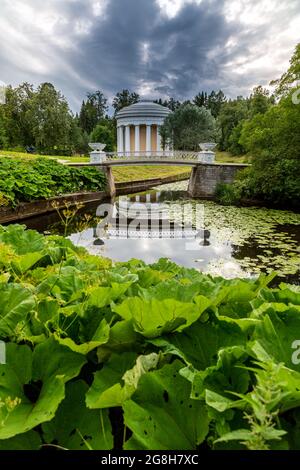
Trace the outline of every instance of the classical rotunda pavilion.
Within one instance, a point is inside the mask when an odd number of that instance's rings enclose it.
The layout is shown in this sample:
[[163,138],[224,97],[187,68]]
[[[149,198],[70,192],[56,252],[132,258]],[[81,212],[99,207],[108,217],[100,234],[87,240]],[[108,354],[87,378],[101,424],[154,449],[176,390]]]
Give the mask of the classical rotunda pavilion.
[[150,100],[142,100],[134,104],[123,108],[116,114],[117,124],[117,144],[118,152],[127,155],[145,155],[162,151],[161,141],[161,137],[159,133],[159,128],[165,119],[171,111],[165,107],[155,103]]

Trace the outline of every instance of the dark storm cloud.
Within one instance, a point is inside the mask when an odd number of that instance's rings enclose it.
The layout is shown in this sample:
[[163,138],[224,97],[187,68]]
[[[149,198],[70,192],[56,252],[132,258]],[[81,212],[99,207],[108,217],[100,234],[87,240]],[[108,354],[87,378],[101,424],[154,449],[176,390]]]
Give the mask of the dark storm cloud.
[[[222,2],[204,2],[200,5],[188,4],[182,8],[179,14],[173,18],[162,16],[158,5],[152,0],[115,0],[110,2],[107,8],[104,22],[99,17],[99,24],[95,23],[89,36],[81,42],[79,55],[70,59],[76,69],[85,70],[88,63],[87,71],[104,89],[114,92],[124,87],[135,89],[149,85],[150,94],[155,94],[155,90],[180,97],[187,97],[206,81],[219,76],[222,64],[218,64],[216,60],[208,57],[210,52],[219,46],[224,45],[230,36],[238,31],[239,27],[235,25],[228,25],[222,13]],[[146,57],[142,57],[145,46],[147,50]]]
[[283,71],[287,63],[287,59],[296,43],[296,23],[300,8],[297,0],[289,0],[287,8],[278,0],[207,0],[176,0],[182,7],[168,16],[160,6],[163,0],[14,0],[0,0],[3,4],[0,19],[0,79],[15,85],[25,80],[38,84],[43,81],[52,81],[70,100],[73,108],[77,109],[86,92],[101,89],[110,97],[123,88],[128,88],[149,96],[167,95],[182,99],[190,98],[200,90],[223,89],[230,96],[248,93],[254,85],[260,83],[265,85]]

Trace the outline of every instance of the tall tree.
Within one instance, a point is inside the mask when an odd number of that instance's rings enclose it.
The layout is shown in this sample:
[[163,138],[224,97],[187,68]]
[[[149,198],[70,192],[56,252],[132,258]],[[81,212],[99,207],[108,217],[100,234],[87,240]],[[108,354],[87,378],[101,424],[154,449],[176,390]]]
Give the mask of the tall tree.
[[275,80],[271,82],[271,85],[276,85],[276,94],[280,97],[288,94],[290,89],[294,87],[299,87],[300,81],[300,43],[298,43],[292,56],[290,60],[290,65],[287,71],[282,75],[280,79]]
[[219,144],[220,150],[228,150],[232,142],[230,142],[230,138],[233,131],[240,122],[248,118],[249,114],[249,102],[241,97],[234,100],[230,100],[222,105],[220,113],[218,117],[218,124],[220,131],[220,139]]
[[33,85],[26,82],[15,88],[9,86],[6,90],[6,100],[3,107],[6,123],[6,133],[9,146],[24,146],[33,144],[34,137],[32,133],[32,127],[27,114],[31,104],[31,101],[34,95]]
[[207,107],[207,93],[203,91],[200,93],[199,93],[194,97],[193,102],[196,106],[201,107]]
[[127,89],[123,89],[123,90],[117,93],[113,100],[113,101],[112,105],[115,111],[115,114],[124,107],[128,106],[135,103],[139,101],[139,96],[138,94]]
[[154,100],[154,102],[168,108],[172,111],[174,111],[179,108],[180,104],[181,105],[180,101],[177,100],[172,97],[171,97],[167,100],[162,100],[160,97],[158,100]]
[[72,117],[66,100],[58,90],[50,83],[43,83],[38,88],[31,98],[29,108],[26,114],[27,119],[31,126],[36,148],[43,149],[54,154],[56,149],[62,152],[70,148],[70,139],[72,124]]
[[299,135],[300,121],[300,106],[293,103],[292,95],[295,89],[291,89],[288,95],[284,96],[277,105],[270,107],[265,114],[256,114],[252,119],[245,122],[241,133],[240,142],[253,158],[253,164],[247,175],[243,185],[245,189],[245,193],[247,197],[261,198],[270,202],[283,204],[291,206],[299,206],[300,182],[300,139]]
[[92,142],[100,142],[106,144],[105,151],[111,152],[116,149],[116,139],[115,124],[113,119],[102,119],[97,125],[91,133],[90,138]]
[[161,135],[164,143],[173,145],[175,150],[199,150],[199,144],[208,140],[216,140],[216,122],[209,110],[207,110],[203,107],[200,108],[189,103],[182,105],[171,114],[167,116],[161,129]]
[[250,118],[254,117],[257,114],[264,114],[274,102],[274,98],[271,96],[269,91],[261,86],[257,86],[259,87],[254,88],[253,92],[250,96],[249,100],[250,104],[249,114]]
[[8,144],[8,139],[6,131],[7,124],[5,115],[4,110],[4,105],[0,104],[0,148],[5,148]]
[[105,116],[108,110],[107,102],[106,98],[102,92],[98,90],[97,92],[87,94],[87,100],[82,103],[81,109],[79,117],[79,121],[81,128],[85,131],[90,134],[95,127]]
[[216,92],[213,90],[210,94],[207,99],[207,107],[211,112],[214,117],[217,118],[220,113],[222,106],[226,101],[226,97],[222,90],[218,90],[220,91]]

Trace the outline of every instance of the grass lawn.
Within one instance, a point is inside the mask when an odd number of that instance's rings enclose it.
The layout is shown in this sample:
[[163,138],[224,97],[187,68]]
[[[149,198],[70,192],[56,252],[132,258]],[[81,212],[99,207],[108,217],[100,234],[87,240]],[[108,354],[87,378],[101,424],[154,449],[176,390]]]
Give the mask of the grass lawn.
[[87,162],[89,161],[89,157],[80,156],[80,155],[75,156],[71,157],[65,156],[53,156],[47,155],[33,154],[29,154],[25,152],[16,152],[10,151],[0,150],[0,158],[6,156],[10,157],[23,158],[37,158],[41,157],[53,159],[58,160],[78,163],[83,162]]
[[188,178],[191,170],[187,167],[179,166],[156,166],[150,165],[148,166],[140,166],[118,167],[113,168],[113,174],[116,182],[123,182],[139,180],[145,180],[157,178],[182,175],[184,174]]
[[250,163],[251,161],[251,157],[246,155],[236,156],[231,155],[229,152],[226,152],[216,151],[216,161],[220,163]]

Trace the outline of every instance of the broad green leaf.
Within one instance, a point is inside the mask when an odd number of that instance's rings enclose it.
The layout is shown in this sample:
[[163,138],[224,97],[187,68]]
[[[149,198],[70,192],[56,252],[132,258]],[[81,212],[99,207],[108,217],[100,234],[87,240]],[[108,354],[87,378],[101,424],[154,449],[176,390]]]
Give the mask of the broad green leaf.
[[142,337],[135,332],[133,328],[132,321],[127,321],[123,320],[118,322],[110,328],[109,338],[106,344],[98,348],[97,352],[98,358],[100,362],[106,358],[113,352],[137,351],[141,349],[143,345],[142,342]]
[[[87,405],[91,408],[104,408],[120,406],[127,400],[129,399],[137,388],[141,377],[150,370],[156,368],[160,357],[155,352],[148,355],[138,357],[134,366],[126,371],[121,377],[114,377],[119,381],[107,389],[103,389],[104,382],[106,378],[107,370],[103,370],[95,374],[95,379],[93,384],[87,395]],[[96,390],[98,395],[94,394]]]
[[100,323],[98,327],[91,340],[81,344],[77,344],[70,338],[61,338],[56,334],[54,335],[59,344],[63,345],[67,347],[73,351],[85,355],[89,353],[89,352],[103,344],[107,343],[109,336],[110,327],[104,318]]
[[208,432],[209,420],[204,403],[190,399],[190,387],[187,381],[180,377],[179,370],[183,365],[177,361],[171,365],[167,365],[160,369],[147,373],[141,377],[137,390],[131,399],[123,403],[125,425],[132,431],[133,435],[125,445],[125,449],[174,450],[194,450],[205,438]]
[[5,450],[15,451],[34,450],[39,450],[42,444],[42,442],[38,432],[33,431],[29,431],[26,433],[17,435],[9,439],[3,439],[5,440],[0,439],[0,451]]
[[222,413],[223,412],[231,408],[236,406],[236,401],[231,400],[225,397],[210,390],[206,390],[205,393],[205,398],[206,404],[213,408]]
[[40,252],[28,253],[27,253],[19,257],[11,262],[11,265],[13,269],[13,271],[20,275],[21,275],[28,271],[29,270],[46,255],[43,251],[38,251]]
[[136,297],[125,299],[122,304],[113,306],[113,311],[119,314],[124,320],[132,320],[135,331],[148,338],[154,338],[163,334],[176,330],[180,331],[192,324],[199,318],[210,303],[208,299],[205,300],[201,299],[201,305],[196,305],[191,303],[181,302],[172,299],[160,300],[154,299],[146,301]]
[[0,234],[0,241],[12,246],[17,254],[22,255],[29,253],[39,252],[44,249],[45,243],[45,239],[41,233],[40,235],[37,231],[31,230],[25,230],[26,227],[21,225],[15,225],[11,224],[6,227],[2,227]]
[[194,371],[194,374],[189,376],[184,368],[180,373],[192,382],[191,398],[200,399],[207,395],[207,390],[208,390],[221,395],[226,394],[227,398],[232,398],[231,392],[245,393],[248,389],[250,381],[250,376],[249,371],[244,368],[244,363],[248,358],[248,356],[244,349],[239,346],[233,346],[218,350],[216,365],[211,366],[202,371]]
[[290,368],[300,372],[300,365],[297,360],[294,360],[295,353],[294,342],[300,339],[300,311],[295,307],[289,307],[283,311],[278,311],[270,305],[259,325],[256,325],[253,337],[256,341],[257,340],[266,353],[276,361],[274,362],[283,363]]
[[25,433],[44,422],[49,421],[53,418],[60,403],[64,399],[65,389],[64,384],[78,374],[85,361],[82,357],[57,344],[52,340],[48,340],[36,347],[33,353],[28,346],[21,346],[11,343],[7,343],[6,364],[0,365],[0,399],[3,404],[0,409],[0,439],[8,439],[17,435]]
[[169,272],[163,272],[151,269],[150,267],[146,267],[138,271],[139,281],[139,285],[144,288],[147,288],[153,285],[156,285],[162,282],[166,281],[174,276],[174,274]]
[[244,429],[240,429],[228,433],[223,436],[215,441],[214,442],[214,443],[225,442],[235,440],[241,441],[245,441],[249,440],[252,436],[252,434],[250,430]]
[[100,308],[110,304],[113,301],[115,301],[125,293],[133,282],[128,282],[126,283],[120,283],[122,284],[112,283],[112,287],[99,287],[93,288],[87,291],[89,298],[88,302],[89,306],[94,306]]
[[108,450],[113,448],[113,439],[110,422],[107,410],[91,410],[86,407],[85,402],[85,395],[88,388],[87,384],[83,381],[77,381],[66,384],[66,396],[60,405],[52,421],[42,425],[45,440],[49,444],[53,442],[65,448],[72,450]]
[[195,297],[201,293],[201,288],[198,283],[184,283],[174,279],[172,279],[165,282],[158,284],[147,289],[140,289],[140,295],[142,299],[149,300],[156,298],[157,300],[172,299],[177,300],[183,302],[192,302]]
[[219,350],[226,347],[238,345],[244,346],[247,341],[247,336],[238,325],[217,319],[218,318],[212,318],[205,323],[197,322],[187,328],[179,334],[165,335],[164,339],[182,353],[186,359],[187,363],[192,364],[195,369],[203,370],[210,366],[215,364]]
[[88,408],[106,408],[112,406],[117,406],[116,403],[119,404],[119,400],[123,401],[124,398],[122,394],[122,378],[126,371],[131,369],[134,366],[137,355],[131,352],[119,354],[113,354],[101,370],[95,373],[93,382],[91,387],[88,391],[86,397],[86,403]]
[[0,284],[0,296],[1,300],[0,313],[0,337],[5,338],[10,335],[13,336],[15,331],[16,326],[20,321],[25,320],[27,315],[32,311],[35,305],[35,299],[32,293],[28,290],[17,284]]
[[60,273],[48,277],[40,283],[37,289],[37,293],[46,295],[50,294],[54,297],[60,300],[64,301],[69,302],[74,299],[82,296],[82,289],[84,288],[85,284],[81,277],[81,272],[73,266],[65,266],[60,269]]

